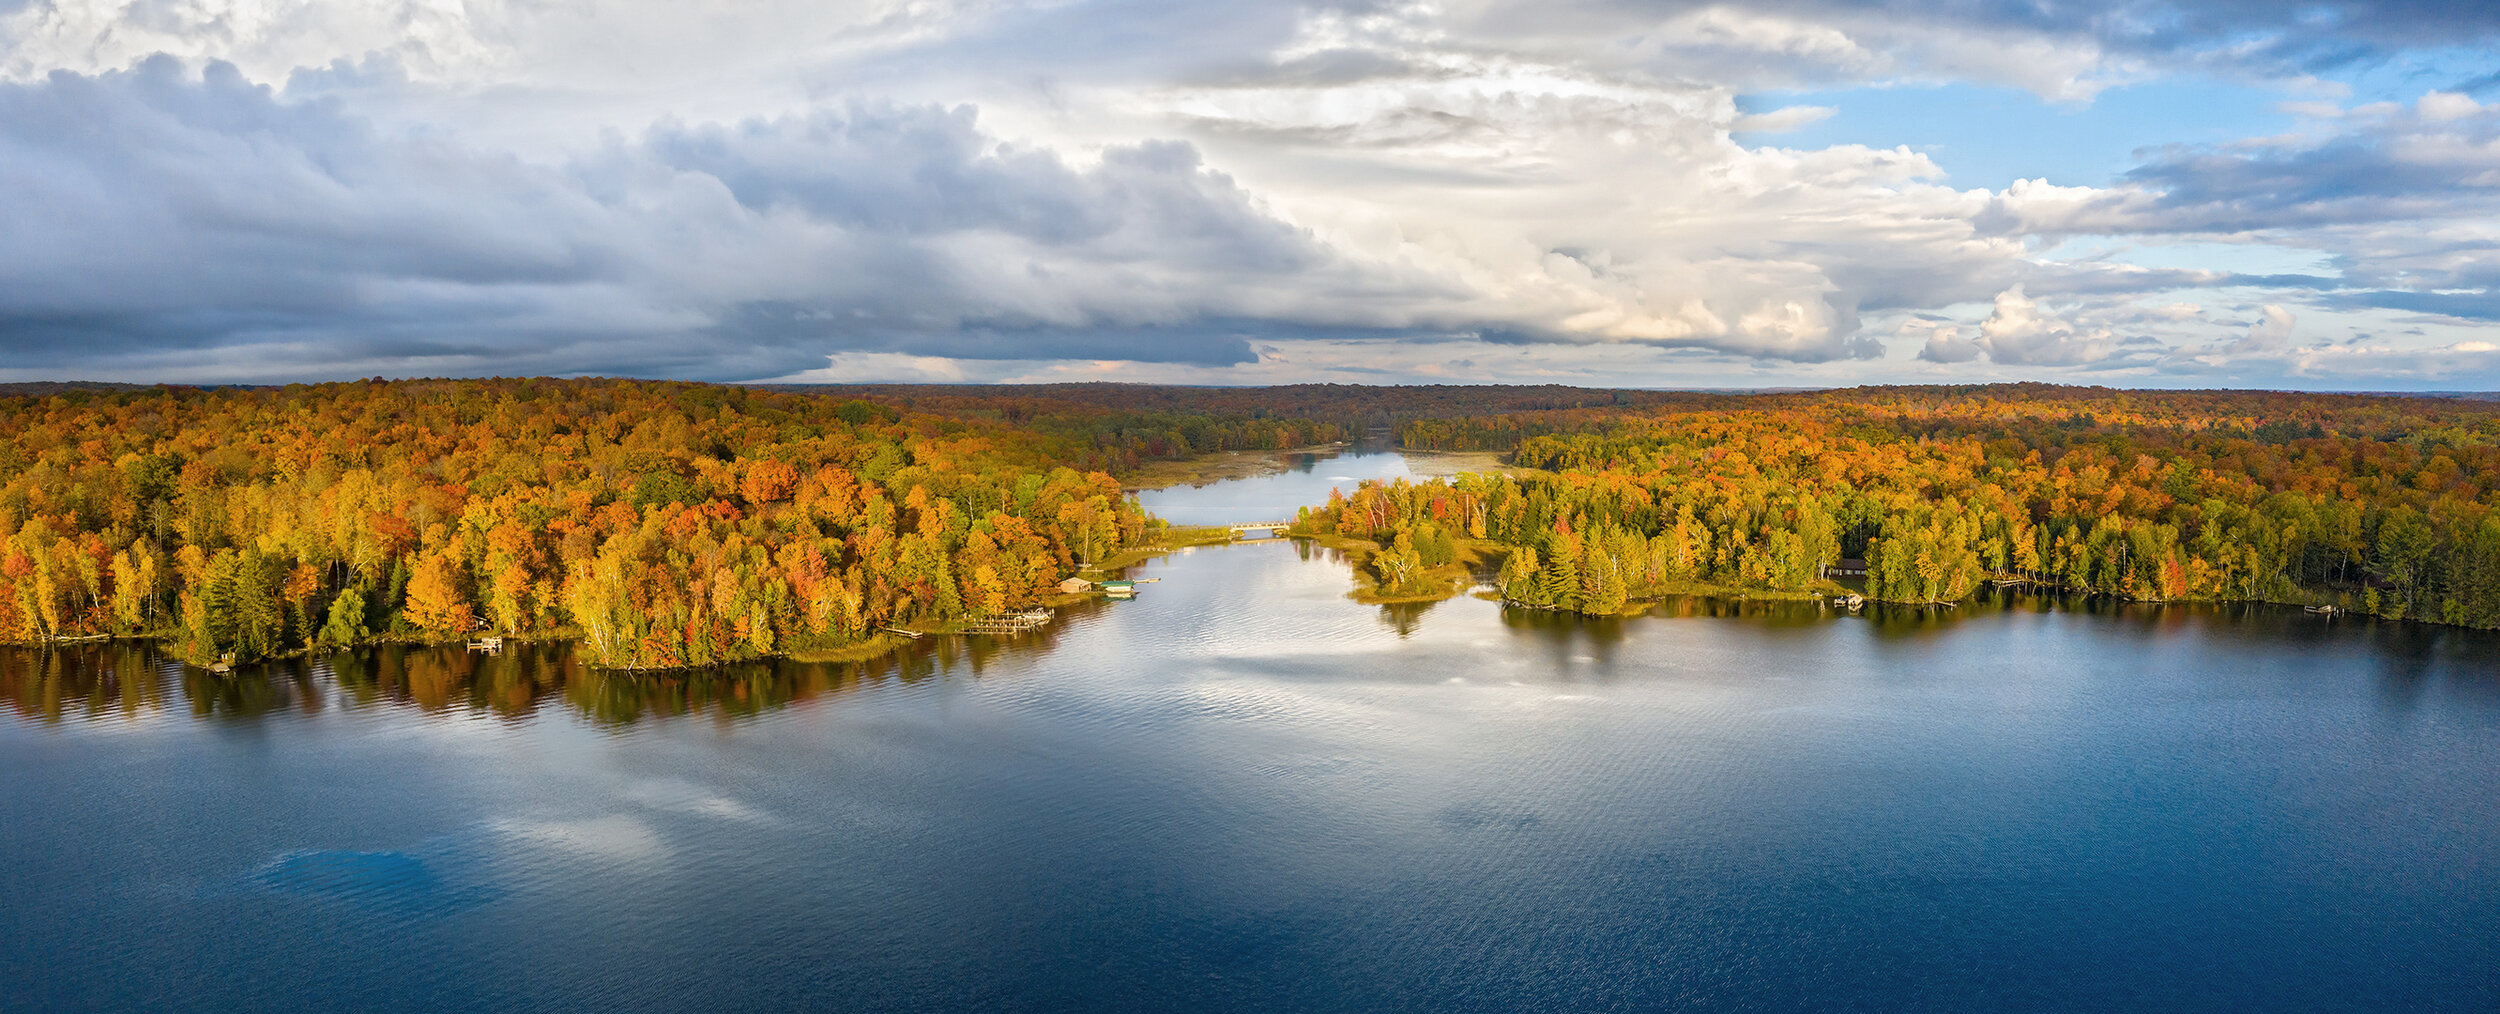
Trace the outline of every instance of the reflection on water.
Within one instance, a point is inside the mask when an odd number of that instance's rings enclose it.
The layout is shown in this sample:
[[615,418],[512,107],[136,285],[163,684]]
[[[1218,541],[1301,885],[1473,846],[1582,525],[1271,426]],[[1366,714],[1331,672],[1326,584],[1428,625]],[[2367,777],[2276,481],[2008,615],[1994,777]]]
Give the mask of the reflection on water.
[[1422,605],[1360,606],[1334,553],[1276,542],[1198,549],[1139,565],[1140,597],[1068,610],[1051,629],[1014,640],[932,637],[887,660],[640,675],[589,670],[563,645],[516,645],[497,655],[401,645],[208,675],[133,644],[0,650],[0,852],[12,861],[0,922],[0,1010],[1812,1010],[2500,1009],[2500,641],[2488,634],[2241,606],[2150,606],[2008,594],[1945,610],[1679,598],[1619,620],[1519,611],[1471,596]]
[[[1074,606],[1059,625],[1012,637],[929,637],[889,656],[862,662],[818,663],[779,660],[655,674],[596,669],[582,663],[568,642],[511,642],[498,654],[445,645],[390,645],[250,666],[223,675],[184,665],[148,642],[81,644],[45,649],[0,646],[0,703],[20,717],[47,723],[127,719],[176,709],[198,719],[244,719],[338,709],[482,714],[522,721],[553,705],[602,726],[683,715],[736,719],[807,701],[889,684],[909,685],[955,673],[979,678],[1009,652],[1049,654],[1073,622],[1117,606],[1099,602]],[[1631,617],[1597,617],[1504,607],[1492,610],[1502,629],[1544,643],[1528,652],[1610,651],[1645,622],[1682,619],[1726,620],[1772,629],[1843,623],[1861,626],[1880,644],[1948,638],[1955,626],[1998,616],[2092,616],[2100,639],[2192,634],[2321,647],[2361,648],[2390,700],[2411,699],[2442,670],[2499,672],[2500,636],[2487,632],[2343,616],[2322,618],[2291,607],[2243,603],[2128,603],[2104,598],[2023,591],[1983,591],[1977,599],[1951,607],[1870,603],[1854,614],[1823,602],[1672,596]],[[1343,607],[1350,614],[1368,609],[1381,629],[1412,639],[1444,601]],[[1345,568],[1344,554],[1296,539],[1293,558],[1318,568]]]
[[1207,525],[1292,520],[1299,508],[1326,503],[1332,488],[1351,492],[1363,479],[1419,479],[1442,473],[1411,467],[1404,456],[1381,447],[1357,446],[1341,452],[1277,454],[1276,458],[1283,471],[1250,479],[1215,482],[1200,486],[1180,486],[1140,492],[1139,501],[1149,511],[1178,525]]
[[[482,713],[513,720],[530,718],[545,706],[561,706],[599,724],[624,724],[648,717],[707,715],[731,719],[868,686],[917,683],[949,672],[980,676],[1005,651],[1048,651],[1058,632],[1054,629],[1007,637],[928,638],[893,654],[865,662],[815,663],[781,660],[661,673],[604,670],[583,664],[569,642],[508,642],[500,652],[478,652],[454,645],[388,645],[248,666],[223,675],[183,664],[149,642],[68,645],[49,649],[0,647],[0,702],[20,717],[46,722],[131,718],[179,707],[199,719],[248,719],[277,714],[318,714],[325,709],[410,710],[423,714]],[[1101,607],[1079,605],[1076,615]]]

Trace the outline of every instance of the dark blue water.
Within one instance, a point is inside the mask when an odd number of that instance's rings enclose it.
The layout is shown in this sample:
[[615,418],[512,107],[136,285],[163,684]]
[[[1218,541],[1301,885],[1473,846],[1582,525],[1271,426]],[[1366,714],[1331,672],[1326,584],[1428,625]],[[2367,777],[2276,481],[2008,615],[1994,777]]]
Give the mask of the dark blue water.
[[1381,610],[1344,601],[1344,565],[1287,542],[1194,551],[1138,569],[1162,580],[1015,644],[955,640],[872,666],[758,666],[679,681],[600,676],[552,648],[503,654],[386,650],[214,679],[123,649],[0,653],[0,1010],[1524,1010],[2500,1010],[2500,643],[2485,635],[2249,609],[2100,609],[2024,604],[1860,617],[1685,602],[1619,623],[1511,616],[1484,600]]

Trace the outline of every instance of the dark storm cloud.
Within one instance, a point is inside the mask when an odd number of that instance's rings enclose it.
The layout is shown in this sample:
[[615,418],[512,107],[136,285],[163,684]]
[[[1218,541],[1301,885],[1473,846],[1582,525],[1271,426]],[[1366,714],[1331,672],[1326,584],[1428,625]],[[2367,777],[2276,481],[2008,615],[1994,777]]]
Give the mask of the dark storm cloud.
[[362,318],[383,330],[412,317],[456,329],[529,289],[575,285],[615,274],[618,266],[602,210],[553,175],[505,160],[465,158],[424,145],[388,141],[328,103],[287,105],[220,64],[194,79],[170,59],[156,59],[124,72],[94,78],[59,72],[37,83],[0,85],[0,330],[13,357],[104,356],[144,349],[218,344],[240,335],[281,335]]
[[1187,260],[1215,270],[1267,273],[1290,272],[1314,265],[1319,252],[1304,234],[1264,214],[1229,178],[1203,170],[1194,148],[1167,140],[1105,151],[1099,168],[1079,173],[1050,150],[996,147],[976,129],[973,109],[853,109],[846,115],[820,113],[802,118],[652,130],[644,146],[651,158],[662,165],[719,179],[742,204],[761,212],[785,208],[852,231],[905,236],[992,230],[1052,248],[1089,248],[1103,255]]
[[[731,379],[807,370],[835,350],[901,348],[998,359],[1117,354],[1147,361],[1223,363],[1247,358],[1242,325],[1194,326],[1201,319],[1242,317],[1227,296],[1249,281],[1282,282],[1327,266],[1323,249],[1273,218],[1182,143],[1114,147],[1081,169],[1048,152],[1002,147],[980,133],[970,109],[871,107],[728,126],[670,125],[565,166],[537,166],[423,134],[391,135],[330,100],[294,101],[217,63],[196,76],[164,57],[121,72],[0,85],[0,344],[14,368],[98,363],[135,371],[218,352],[227,369],[354,373],[397,360],[418,369],[655,374]],[[1135,340],[1105,339],[1103,333],[1136,327]]]
[[881,352],[978,360],[1079,358],[1113,359],[1223,366],[1255,361],[1249,341],[1278,337],[1301,329],[1265,321],[1208,319],[1164,325],[1072,326],[1038,323],[980,323],[943,331],[858,326],[855,322],[827,320],[816,310],[783,303],[753,303],[727,312],[713,333],[726,346],[802,344],[827,351]]

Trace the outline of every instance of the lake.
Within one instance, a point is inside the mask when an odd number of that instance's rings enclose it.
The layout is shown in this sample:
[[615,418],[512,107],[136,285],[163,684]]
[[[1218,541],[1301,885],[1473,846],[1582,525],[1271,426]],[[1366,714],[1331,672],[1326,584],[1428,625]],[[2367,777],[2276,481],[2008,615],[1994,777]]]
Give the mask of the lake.
[[[2254,607],[2126,607],[2023,599],[1845,617],[1810,606],[1678,601],[1624,621],[1521,615],[1475,598],[1387,609],[1349,602],[1346,566],[1306,543],[1271,541],[1185,552],[1138,567],[1139,598],[1070,609],[1053,629],[1015,639],[930,639],[907,656],[858,665],[762,664],[667,680],[587,671],[559,644],[488,655],[389,647],[213,677],[127,644],[51,653],[0,648],[1,1010],[1657,1010],[2500,1010],[2500,637]],[[1283,474],[1147,497],[1182,521],[1271,520],[1359,476],[1405,473],[1396,454],[1301,459]]]

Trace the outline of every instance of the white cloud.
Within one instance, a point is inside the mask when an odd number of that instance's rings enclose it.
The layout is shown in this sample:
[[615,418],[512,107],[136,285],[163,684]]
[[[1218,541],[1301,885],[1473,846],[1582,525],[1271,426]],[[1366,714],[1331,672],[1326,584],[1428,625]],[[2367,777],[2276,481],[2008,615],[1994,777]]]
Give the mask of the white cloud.
[[2446,122],[2472,116],[2482,111],[2482,107],[2470,96],[2458,93],[2433,91],[2425,94],[2416,103],[2417,114],[2425,121]]
[[2278,305],[2268,304],[2261,308],[2261,317],[2233,347],[2235,353],[2279,352],[2287,347],[2296,322],[2295,315]]
[[2001,364],[2064,366],[2092,363],[2106,358],[2118,349],[2119,341],[2108,328],[2084,328],[2054,313],[2046,311],[2017,285],[1996,295],[1991,315],[1980,325],[1981,334],[1974,344],[1987,352],[1992,360]]
[[1828,119],[1836,113],[1836,108],[1825,106],[1798,105],[1739,117],[1732,125],[1732,131],[1743,133],[1772,133],[1792,131]]
[[1963,363],[1979,358],[1986,351],[1974,341],[1963,336],[1961,327],[1936,321],[1914,320],[1904,322],[1903,333],[1925,332],[1926,338],[1918,354],[1920,360],[1943,364]]
[[[1753,139],[1830,117],[1813,104],[1740,115],[1736,98],[1768,88],[1975,81],[2080,103],[2112,85],[2194,67],[2275,79],[2306,96],[2332,90],[2299,70],[2308,55],[2470,38],[2492,21],[2460,13],[2439,32],[2338,0],[2333,29],[2254,0],[2087,11],[2070,5],[1627,2],[1100,5],[1012,0],[556,4],[519,0],[0,0],[0,300],[0,345],[13,372],[236,380],[381,372],[636,372],[729,379],[828,370],[927,380],[1033,372],[1359,376],[1358,349],[1426,377],[1459,335],[1499,348],[1522,377],[1590,369],[1769,371],[1827,379],[2143,362],[2146,339],[2250,361],[2284,356],[2294,311],[2500,319],[2500,113],[2457,91],[2350,108],[2311,106],[2300,132],[2232,144],[2158,149],[2115,186],[1955,191],[1926,156],[1902,146],[1754,147]],[[2131,265],[2122,258],[2052,253],[2061,238],[2180,239],[2314,252],[2316,266]],[[2247,334],[2153,304],[2226,287],[2216,306],[2267,307]],[[1882,337],[1916,333],[1918,361],[1869,365]],[[1892,328],[1914,313],[1940,321],[1911,333]]]

